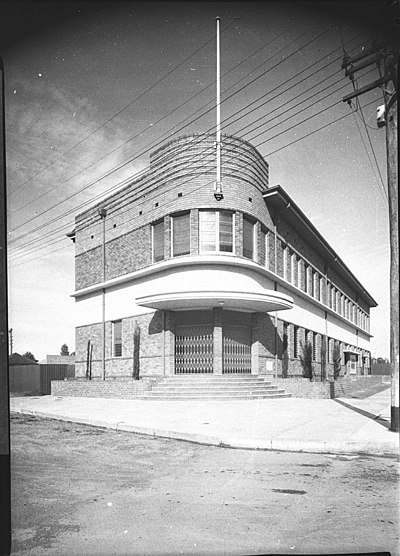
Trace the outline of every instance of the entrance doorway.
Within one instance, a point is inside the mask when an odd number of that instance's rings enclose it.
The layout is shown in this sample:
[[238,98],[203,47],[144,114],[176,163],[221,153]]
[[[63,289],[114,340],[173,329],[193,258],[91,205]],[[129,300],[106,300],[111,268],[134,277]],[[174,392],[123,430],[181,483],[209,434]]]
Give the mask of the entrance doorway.
[[358,357],[356,353],[349,352],[345,352],[344,354],[345,356],[346,374],[351,375],[356,375],[357,373],[357,361]]
[[175,374],[204,374],[213,373],[213,334],[212,313],[209,311],[197,311],[195,312],[183,312],[175,314]]
[[214,311],[205,310],[192,312],[184,311],[174,313],[175,347],[175,375],[189,374],[193,375],[212,374],[215,370],[215,359],[221,361],[222,355],[222,370],[220,367],[219,373],[226,374],[251,374],[251,346],[252,342],[251,321],[251,314],[231,311],[222,311],[222,336],[221,332],[221,321],[214,321]]
[[228,311],[223,311],[223,327],[222,331],[223,341],[223,374],[251,374],[251,315],[247,313],[236,313]]

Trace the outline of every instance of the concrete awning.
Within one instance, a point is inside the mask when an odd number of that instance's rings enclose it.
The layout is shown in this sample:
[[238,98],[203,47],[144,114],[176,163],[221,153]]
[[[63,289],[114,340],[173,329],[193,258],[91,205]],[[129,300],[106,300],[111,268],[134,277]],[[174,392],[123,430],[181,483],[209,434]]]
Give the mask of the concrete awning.
[[214,307],[223,307],[224,309],[251,312],[263,312],[278,311],[286,309],[291,309],[293,306],[293,300],[288,296],[282,293],[270,290],[261,293],[222,291],[190,291],[178,292],[168,291],[136,298],[136,304],[154,309],[183,310],[210,309]]

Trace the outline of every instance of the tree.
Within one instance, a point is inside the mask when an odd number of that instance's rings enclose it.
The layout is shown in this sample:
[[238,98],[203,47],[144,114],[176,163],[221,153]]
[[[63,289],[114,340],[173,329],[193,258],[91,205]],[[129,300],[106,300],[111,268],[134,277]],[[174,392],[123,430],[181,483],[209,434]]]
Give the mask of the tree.
[[33,354],[29,351],[28,351],[23,354],[24,357],[31,360],[35,362],[39,362],[38,361]]
[[288,347],[288,336],[286,332],[283,334],[282,345],[282,377],[287,379],[288,375],[289,360]]
[[139,380],[140,368],[140,327],[136,320],[135,324],[133,338],[133,377],[135,380]]
[[332,357],[333,361],[333,365],[334,379],[335,380],[339,377],[341,369],[341,361],[340,346],[338,342],[335,342],[334,344]]
[[66,343],[64,343],[61,347],[60,355],[61,354],[63,356],[68,356],[69,354],[69,349]]
[[326,366],[326,356],[327,352],[326,337],[324,334],[321,338],[321,348],[320,346],[321,352],[321,381],[325,383],[327,375]]
[[302,354],[300,355],[300,359],[303,370],[303,377],[308,379],[312,382],[313,376],[312,357],[313,353],[312,346],[310,342],[306,341],[302,346]]

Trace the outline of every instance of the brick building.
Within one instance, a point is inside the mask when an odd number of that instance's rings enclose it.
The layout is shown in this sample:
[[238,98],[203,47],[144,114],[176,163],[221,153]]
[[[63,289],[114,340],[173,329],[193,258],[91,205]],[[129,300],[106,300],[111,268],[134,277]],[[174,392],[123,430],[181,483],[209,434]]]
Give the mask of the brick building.
[[343,374],[370,374],[370,307],[377,306],[374,300],[280,185],[269,187],[269,165],[251,144],[237,137],[222,136],[222,170],[223,200],[217,201],[214,196],[216,161],[214,136],[200,134],[181,137],[166,144],[151,154],[149,168],[136,180],[76,217],[74,233],[69,234],[75,243],[76,277],[76,377],[84,377],[87,372],[89,340],[92,377],[132,377],[136,352],[141,377],[188,374],[243,374],[282,376],[302,376],[301,358],[304,343],[311,343],[314,374],[319,377],[321,372],[332,373],[332,358],[335,343],[340,349]]

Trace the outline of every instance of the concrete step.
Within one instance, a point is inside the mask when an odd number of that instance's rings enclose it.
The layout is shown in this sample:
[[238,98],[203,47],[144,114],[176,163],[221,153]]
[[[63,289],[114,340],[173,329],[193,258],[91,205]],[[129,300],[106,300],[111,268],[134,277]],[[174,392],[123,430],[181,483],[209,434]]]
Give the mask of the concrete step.
[[209,394],[177,394],[179,393],[169,394],[165,393],[161,394],[151,395],[151,393],[146,393],[142,399],[155,400],[188,400],[192,399],[201,400],[218,400],[241,399],[267,399],[286,398],[290,398],[291,394],[285,392],[281,393],[278,392],[265,394],[253,393],[247,393],[239,392],[235,394],[228,392],[229,393]]
[[277,386],[260,384],[238,385],[234,384],[218,385],[214,384],[204,385],[174,385],[164,384],[162,385],[154,386],[151,391],[154,392],[172,392],[176,391],[185,392],[191,391],[196,392],[206,392],[235,390],[242,391],[272,391],[277,389]]
[[220,390],[212,389],[213,390],[206,389],[202,390],[190,389],[183,390],[177,389],[172,391],[160,389],[158,390],[152,390],[145,393],[146,396],[158,396],[167,395],[183,397],[187,395],[200,396],[204,396],[211,395],[209,396],[244,395],[266,395],[264,396],[279,394],[284,394],[286,390],[275,387],[272,389],[266,389],[262,390],[258,389],[232,389],[234,388]]
[[262,377],[251,375],[188,375],[169,376],[164,378],[144,394],[144,399],[174,400],[193,399],[221,400],[230,399],[255,399],[291,397],[291,394],[287,393]]
[[200,377],[190,378],[172,377],[164,378],[161,383],[185,384],[189,383],[198,384],[226,384],[231,383],[238,384],[236,383],[250,384],[254,383],[267,384],[272,382],[262,378],[254,377],[247,379],[243,377],[234,377],[224,376],[222,377]]

